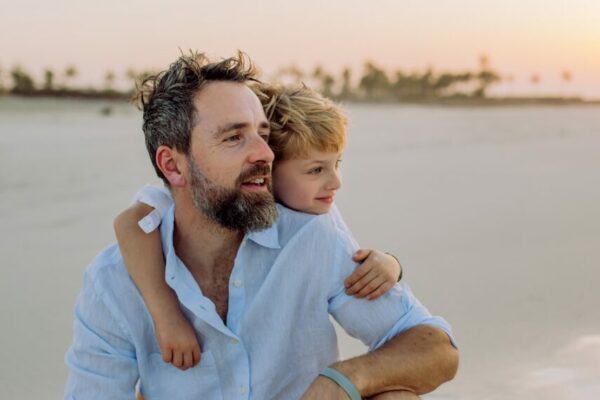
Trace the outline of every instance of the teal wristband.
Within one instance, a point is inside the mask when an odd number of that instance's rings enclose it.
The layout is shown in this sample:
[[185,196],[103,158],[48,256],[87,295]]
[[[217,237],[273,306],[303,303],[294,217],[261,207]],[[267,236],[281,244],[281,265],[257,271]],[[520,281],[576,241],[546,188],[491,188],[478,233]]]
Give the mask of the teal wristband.
[[362,398],[360,394],[352,382],[344,375],[338,371],[332,368],[328,367],[323,370],[319,375],[324,376],[335,382],[338,385],[345,391],[351,400],[361,400]]

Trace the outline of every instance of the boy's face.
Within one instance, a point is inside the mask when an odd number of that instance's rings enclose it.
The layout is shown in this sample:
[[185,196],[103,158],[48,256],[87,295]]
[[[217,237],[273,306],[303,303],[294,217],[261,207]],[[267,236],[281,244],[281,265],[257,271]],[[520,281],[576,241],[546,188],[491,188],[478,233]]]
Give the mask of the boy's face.
[[289,159],[277,162],[273,170],[273,188],[276,199],[288,207],[298,211],[313,214],[322,214],[329,211],[333,203],[336,192],[341,186],[341,177],[339,168],[342,152],[328,152],[312,151],[307,158],[297,159]]

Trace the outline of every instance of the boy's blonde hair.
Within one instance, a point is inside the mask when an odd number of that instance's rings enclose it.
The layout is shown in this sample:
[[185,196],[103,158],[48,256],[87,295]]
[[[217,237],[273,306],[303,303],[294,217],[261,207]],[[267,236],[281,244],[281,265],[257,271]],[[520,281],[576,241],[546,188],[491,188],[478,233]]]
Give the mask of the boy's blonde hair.
[[346,140],[346,133],[347,119],[343,112],[335,103],[304,85],[292,86],[294,87],[261,83],[254,86],[255,91],[261,102],[271,126],[269,144],[275,155],[275,162],[287,159],[307,157],[311,151],[338,152],[344,148]]

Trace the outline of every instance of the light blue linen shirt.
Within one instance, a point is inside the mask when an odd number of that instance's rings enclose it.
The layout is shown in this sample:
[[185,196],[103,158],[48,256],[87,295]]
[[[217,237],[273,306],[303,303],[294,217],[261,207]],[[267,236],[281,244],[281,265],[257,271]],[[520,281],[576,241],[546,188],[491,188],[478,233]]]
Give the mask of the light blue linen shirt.
[[314,216],[295,212],[278,205],[279,218],[271,228],[245,235],[237,254],[229,283],[229,304],[226,324],[221,320],[211,300],[205,297],[189,271],[175,253],[173,245],[174,207],[169,208],[162,220],[161,234],[166,260],[166,281],[177,294],[184,312],[196,331],[203,351],[200,363],[185,372],[162,361],[151,318],[142,298],[128,274],[117,245],[112,245],[97,256],[85,271],[83,287],[75,306],[74,340],[65,357],[70,372],[65,393],[65,399],[133,399],[138,380],[146,400],[161,399],[279,399],[286,400],[299,398],[322,369],[338,360],[336,333],[329,316],[333,316],[348,333],[375,349],[400,332],[419,324],[428,324],[442,329],[452,338],[450,327],[442,318],[431,315],[404,284],[399,284],[375,301],[359,300],[345,294],[343,281],[357,267],[351,258],[357,247],[336,213]]

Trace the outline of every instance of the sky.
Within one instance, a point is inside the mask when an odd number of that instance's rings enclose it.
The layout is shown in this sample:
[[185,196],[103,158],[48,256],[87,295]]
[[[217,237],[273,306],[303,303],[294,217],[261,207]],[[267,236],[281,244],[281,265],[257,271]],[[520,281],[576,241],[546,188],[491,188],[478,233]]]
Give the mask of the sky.
[[[17,64],[23,65],[40,80],[44,68],[63,69],[73,63],[79,71],[78,83],[99,84],[108,69],[122,77],[127,69],[163,69],[180,54],[180,50],[196,49],[216,57],[231,56],[238,48],[248,53],[267,75],[282,67],[293,64],[310,71],[318,63],[337,75],[345,65],[360,73],[365,60],[370,60],[390,71],[400,69],[410,72],[431,67],[438,71],[476,69],[480,55],[487,55],[493,68],[512,80],[496,88],[496,93],[567,95],[576,94],[600,99],[600,0],[375,0],[371,1],[329,0],[278,1],[274,0],[230,1],[175,0],[167,1],[117,0],[91,1],[87,0],[19,1],[0,0],[0,69],[5,71]],[[572,74],[571,82],[563,82],[561,74],[566,69]],[[540,77],[540,84],[533,85],[529,77],[535,74]]]

